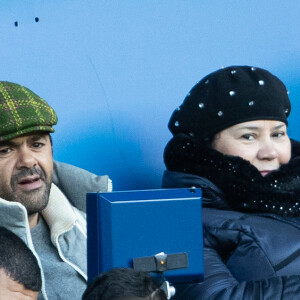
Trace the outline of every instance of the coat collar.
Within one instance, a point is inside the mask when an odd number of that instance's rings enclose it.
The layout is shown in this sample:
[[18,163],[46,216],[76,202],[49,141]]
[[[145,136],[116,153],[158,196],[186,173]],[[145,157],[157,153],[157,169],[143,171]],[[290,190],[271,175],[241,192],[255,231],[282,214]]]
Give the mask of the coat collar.
[[167,168],[171,171],[177,171],[197,175],[208,179],[221,189],[224,195],[224,199],[232,209],[240,211],[256,213],[264,212],[287,216],[300,216],[300,143],[292,140],[292,157],[289,163],[281,166],[279,169],[263,177],[256,168],[247,161],[239,157],[233,156],[225,155],[207,146],[194,143],[190,137],[182,135],[173,138],[166,147],[164,157]]
[[[77,217],[69,201],[56,185],[52,183],[50,192],[49,201],[46,208],[41,212],[50,229],[52,243],[54,243],[57,237],[61,234],[71,229],[77,221]],[[26,208],[21,204],[17,202],[13,202],[0,198],[0,225],[9,229],[22,238],[24,242],[28,245],[32,244],[28,219]]]

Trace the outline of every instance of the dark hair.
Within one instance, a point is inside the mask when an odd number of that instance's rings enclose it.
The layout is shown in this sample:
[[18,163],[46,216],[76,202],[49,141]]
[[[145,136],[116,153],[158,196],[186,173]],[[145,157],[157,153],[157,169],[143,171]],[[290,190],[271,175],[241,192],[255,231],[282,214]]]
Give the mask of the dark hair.
[[117,297],[146,297],[150,300],[168,300],[163,290],[160,289],[160,284],[152,277],[147,273],[138,271],[128,268],[116,268],[102,274],[97,277],[87,288],[82,297],[82,300],[110,300]]
[[52,148],[53,146],[53,142],[51,134],[49,132],[49,137],[51,145]]
[[26,289],[34,291],[40,291],[42,283],[40,270],[39,266],[35,257],[31,251],[21,239],[13,233],[5,228],[0,226],[0,269],[4,270],[7,275],[12,279],[17,282],[24,285]]

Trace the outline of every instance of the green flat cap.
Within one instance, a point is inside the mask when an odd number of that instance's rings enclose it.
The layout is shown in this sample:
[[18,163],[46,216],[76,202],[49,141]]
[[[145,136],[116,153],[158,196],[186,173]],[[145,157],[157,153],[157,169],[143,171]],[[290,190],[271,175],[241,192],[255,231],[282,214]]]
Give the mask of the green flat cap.
[[18,84],[4,81],[0,81],[0,141],[9,140],[24,134],[36,131],[54,132],[53,125],[57,124],[57,116],[54,110],[49,106],[47,102],[27,88]]

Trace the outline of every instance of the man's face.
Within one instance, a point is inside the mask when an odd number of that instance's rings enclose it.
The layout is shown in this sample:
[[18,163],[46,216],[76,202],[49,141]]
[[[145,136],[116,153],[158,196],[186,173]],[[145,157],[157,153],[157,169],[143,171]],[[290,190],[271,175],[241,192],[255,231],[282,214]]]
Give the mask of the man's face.
[[26,289],[23,284],[21,284],[18,282],[9,277],[3,269],[0,269],[0,300],[8,300],[6,299],[15,300],[36,300],[38,297],[39,292]]
[[21,136],[7,141],[0,142],[0,197],[6,200],[18,202],[24,205],[27,210],[29,216],[39,212],[45,208],[48,202],[53,170],[53,165],[52,148],[49,135],[40,132]]

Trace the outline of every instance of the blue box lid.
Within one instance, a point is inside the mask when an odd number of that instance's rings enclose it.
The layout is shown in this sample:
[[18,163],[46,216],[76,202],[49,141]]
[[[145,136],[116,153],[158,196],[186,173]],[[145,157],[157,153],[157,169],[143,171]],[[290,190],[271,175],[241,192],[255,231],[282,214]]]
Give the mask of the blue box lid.
[[164,273],[165,278],[172,283],[197,282],[203,280],[203,243],[201,197],[201,189],[165,189],[130,191],[106,193],[87,193],[87,200],[88,259],[88,277],[90,281],[100,273],[104,272],[116,267],[133,267],[133,258],[152,257],[161,252],[168,254],[187,253],[188,259],[188,267],[183,269],[169,270]]

